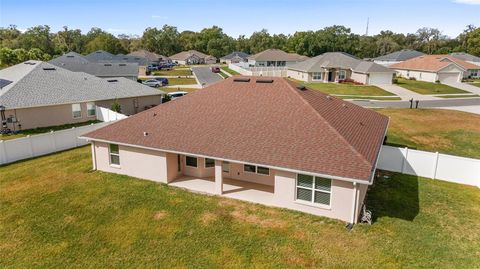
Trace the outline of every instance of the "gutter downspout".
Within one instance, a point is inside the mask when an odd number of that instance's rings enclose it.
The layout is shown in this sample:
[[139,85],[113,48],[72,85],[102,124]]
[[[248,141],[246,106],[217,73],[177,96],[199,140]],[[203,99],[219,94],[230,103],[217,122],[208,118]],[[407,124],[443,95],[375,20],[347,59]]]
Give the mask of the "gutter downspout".
[[353,190],[354,190],[352,206],[352,214],[351,223],[352,225],[356,223],[356,218],[357,200],[357,183],[355,182],[353,182]]
[[94,171],[97,170],[97,163],[96,156],[95,141],[91,141],[92,153],[93,169]]

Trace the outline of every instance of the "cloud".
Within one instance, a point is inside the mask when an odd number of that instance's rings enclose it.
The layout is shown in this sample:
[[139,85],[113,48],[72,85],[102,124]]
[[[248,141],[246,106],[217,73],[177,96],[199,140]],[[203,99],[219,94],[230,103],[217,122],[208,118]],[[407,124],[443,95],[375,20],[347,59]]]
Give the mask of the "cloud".
[[461,4],[477,5],[480,5],[480,0],[453,0],[453,2]]
[[168,19],[168,17],[166,16],[156,15],[152,15],[151,18],[154,19]]
[[105,30],[108,32],[115,33],[121,32],[125,32],[128,30],[124,29],[113,28],[109,28]]

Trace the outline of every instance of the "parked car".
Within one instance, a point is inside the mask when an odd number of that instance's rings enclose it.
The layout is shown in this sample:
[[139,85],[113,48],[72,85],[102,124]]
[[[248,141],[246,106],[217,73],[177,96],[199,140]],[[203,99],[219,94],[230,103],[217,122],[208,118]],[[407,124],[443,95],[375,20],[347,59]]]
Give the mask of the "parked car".
[[220,67],[216,66],[215,66],[211,68],[211,71],[214,73],[220,73],[221,71],[220,72]]
[[147,71],[158,71],[159,69],[159,65],[157,64],[152,64],[148,66],[147,67]]
[[158,77],[154,78],[154,79],[162,83],[162,86],[168,85],[169,83],[168,79],[167,78]]
[[150,80],[146,80],[142,82],[142,84],[152,87],[160,87],[162,86],[162,82],[159,81],[155,79],[148,79]]
[[173,92],[167,93],[171,98],[171,100],[175,100],[175,99],[179,98],[188,94],[188,92],[180,91],[176,91],[178,92]]

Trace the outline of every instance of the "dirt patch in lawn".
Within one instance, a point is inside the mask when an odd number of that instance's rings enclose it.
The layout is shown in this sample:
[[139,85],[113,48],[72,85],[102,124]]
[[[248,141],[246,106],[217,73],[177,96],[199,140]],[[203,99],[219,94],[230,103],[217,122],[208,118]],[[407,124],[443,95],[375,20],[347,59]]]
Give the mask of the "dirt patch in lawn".
[[157,211],[154,215],[154,220],[160,220],[165,218],[168,214],[169,213],[163,210],[161,211]]

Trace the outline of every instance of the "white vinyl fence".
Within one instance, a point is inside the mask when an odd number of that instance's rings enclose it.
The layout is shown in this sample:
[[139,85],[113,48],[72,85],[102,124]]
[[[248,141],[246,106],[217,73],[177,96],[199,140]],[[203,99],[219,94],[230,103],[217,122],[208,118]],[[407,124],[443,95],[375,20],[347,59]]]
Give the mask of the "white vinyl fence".
[[127,118],[127,116],[120,113],[118,113],[109,109],[97,106],[96,107],[96,116],[97,120],[104,121],[102,122],[107,122],[119,120]]
[[81,135],[105,126],[109,124],[108,122],[99,123],[57,131],[52,131],[48,133],[29,136],[21,138],[9,140],[0,140],[0,164],[4,164],[14,162],[20,160],[39,156],[73,148],[88,144],[86,140],[77,138]]
[[383,146],[381,150],[380,156],[377,167],[379,169],[424,177],[480,187],[480,160],[444,154],[416,150],[405,148],[400,148],[388,146]]
[[287,75],[287,67],[249,67],[245,66],[245,63],[238,63],[236,64],[229,64],[229,68],[243,75],[248,76],[259,76],[280,77],[286,77]]

